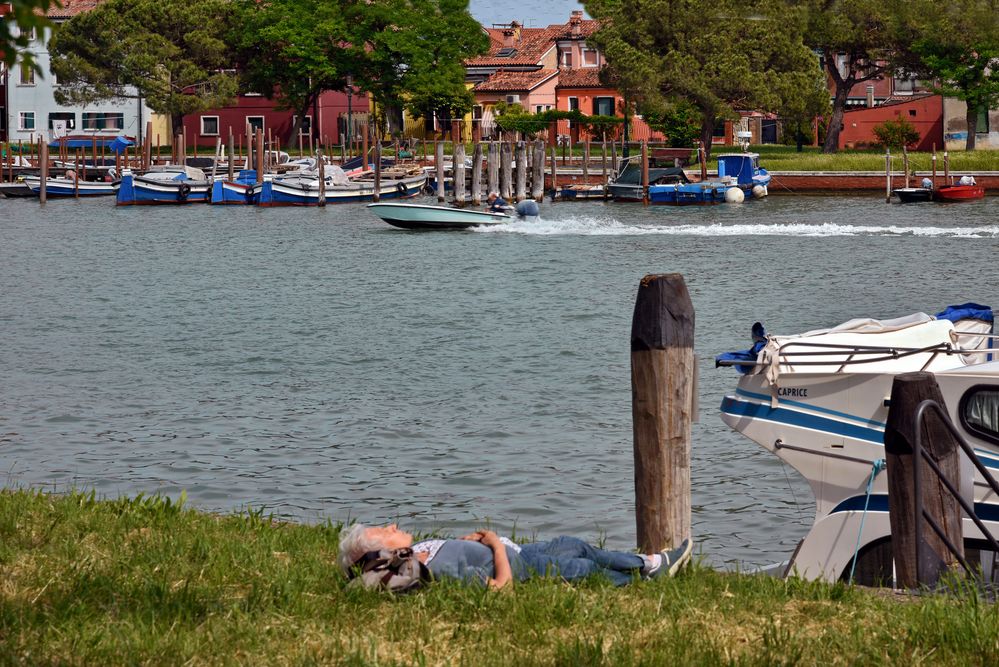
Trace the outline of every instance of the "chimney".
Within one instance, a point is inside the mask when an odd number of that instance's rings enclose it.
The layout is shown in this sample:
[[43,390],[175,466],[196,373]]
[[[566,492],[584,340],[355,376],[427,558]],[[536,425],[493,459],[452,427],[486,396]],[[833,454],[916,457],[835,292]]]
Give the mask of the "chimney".
[[581,25],[583,13],[581,10],[575,10],[571,12],[570,22],[570,30],[572,36],[577,37],[581,35]]
[[873,108],[875,104],[874,91],[874,85],[866,85],[866,106],[869,108]]
[[521,31],[521,25],[515,21],[502,30],[503,40],[503,47],[508,48],[513,48],[520,41]]

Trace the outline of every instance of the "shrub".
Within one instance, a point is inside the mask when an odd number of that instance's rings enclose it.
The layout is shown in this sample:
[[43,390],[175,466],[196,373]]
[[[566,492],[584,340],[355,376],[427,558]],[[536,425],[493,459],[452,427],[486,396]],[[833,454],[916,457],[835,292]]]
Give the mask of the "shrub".
[[893,120],[888,120],[874,127],[873,131],[879,142],[882,147],[898,149],[910,146],[916,143],[920,140],[921,136],[918,130],[911,124],[900,116]]

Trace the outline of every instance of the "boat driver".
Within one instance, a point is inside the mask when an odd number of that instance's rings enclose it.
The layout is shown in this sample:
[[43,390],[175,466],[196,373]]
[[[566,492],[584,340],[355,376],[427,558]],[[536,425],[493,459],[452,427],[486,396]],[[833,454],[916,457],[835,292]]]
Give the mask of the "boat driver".
[[488,194],[487,201],[488,210],[491,212],[504,213],[509,206],[505,200],[499,196],[497,192],[493,191]]

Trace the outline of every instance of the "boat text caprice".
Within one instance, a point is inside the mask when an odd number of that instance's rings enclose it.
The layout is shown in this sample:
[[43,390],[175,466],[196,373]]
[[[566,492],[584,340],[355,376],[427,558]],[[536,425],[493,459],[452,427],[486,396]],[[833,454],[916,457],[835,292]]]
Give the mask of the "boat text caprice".
[[[850,580],[870,585],[893,582],[887,475],[883,473],[884,437],[893,380],[896,374],[914,371],[932,371],[941,389],[951,420],[993,477],[999,474],[999,353],[991,308],[965,303],[932,316],[921,313],[894,320],[855,319],[830,329],[789,336],[768,336],[758,322],[753,328],[753,348],[718,356],[717,365],[734,366],[742,373],[736,389],[724,397],[721,406],[722,420],[790,465],[806,479],[815,496],[815,519],[783,572],[823,580]],[[999,500],[976,471],[964,470],[966,491],[972,488],[975,513],[993,535],[999,533]],[[963,523],[966,554],[994,583],[999,577],[999,561],[974,523],[967,517]]]

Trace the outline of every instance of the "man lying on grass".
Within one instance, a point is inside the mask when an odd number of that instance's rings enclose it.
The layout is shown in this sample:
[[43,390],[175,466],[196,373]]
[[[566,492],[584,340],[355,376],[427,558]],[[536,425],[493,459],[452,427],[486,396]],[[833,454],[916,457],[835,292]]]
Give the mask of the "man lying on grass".
[[572,582],[598,573],[607,577],[616,585],[624,585],[638,578],[653,578],[674,575],[690,558],[693,542],[686,538],[677,548],[654,554],[638,554],[598,549],[577,538],[564,536],[549,541],[518,545],[487,530],[479,531],[458,539],[429,539],[414,544],[412,535],[398,528],[397,524],[375,527],[356,524],[344,532],[340,542],[339,565],[351,579],[360,575],[365,586],[395,588],[394,581],[398,581],[402,589],[409,587],[403,579],[391,580],[408,562],[412,568],[402,578],[410,579],[427,569],[434,579],[450,578],[500,589],[514,582],[538,576],[554,576]]

